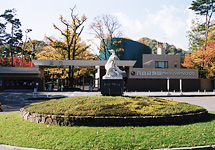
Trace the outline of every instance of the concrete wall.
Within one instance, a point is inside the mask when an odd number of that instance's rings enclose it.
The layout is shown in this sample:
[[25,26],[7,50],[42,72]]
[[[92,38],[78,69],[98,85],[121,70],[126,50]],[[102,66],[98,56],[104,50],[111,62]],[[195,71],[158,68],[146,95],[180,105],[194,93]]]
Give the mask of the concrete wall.
[[[127,90],[130,91],[163,91],[167,91],[167,79],[128,79],[127,84]],[[201,89],[201,83],[200,79],[183,79],[182,82],[182,91],[196,91],[196,92]],[[180,80],[178,79],[170,79],[169,84],[170,91],[180,91]]]
[[[143,68],[155,68],[155,61],[168,61],[168,68],[180,68],[181,64],[181,59],[179,55],[157,55],[149,54],[145,54],[141,57],[143,57]],[[175,66],[175,63],[177,63],[177,66]]]
[[201,79],[201,90],[212,91],[215,89],[215,79]]

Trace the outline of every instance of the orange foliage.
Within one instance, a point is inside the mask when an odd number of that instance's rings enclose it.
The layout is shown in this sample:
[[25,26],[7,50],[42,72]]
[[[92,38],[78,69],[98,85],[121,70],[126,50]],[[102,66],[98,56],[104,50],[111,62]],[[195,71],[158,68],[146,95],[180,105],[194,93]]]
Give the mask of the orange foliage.
[[184,63],[181,65],[188,68],[202,67],[208,70],[208,75],[212,77],[213,76],[215,75],[215,41],[211,41],[208,45],[208,46],[205,51],[203,48],[200,50],[196,51],[191,55],[186,56],[185,59]]
[[182,63],[182,66],[188,68],[193,68],[193,64],[194,66],[193,61],[194,60],[193,56],[189,55],[188,54],[185,58],[184,63]]

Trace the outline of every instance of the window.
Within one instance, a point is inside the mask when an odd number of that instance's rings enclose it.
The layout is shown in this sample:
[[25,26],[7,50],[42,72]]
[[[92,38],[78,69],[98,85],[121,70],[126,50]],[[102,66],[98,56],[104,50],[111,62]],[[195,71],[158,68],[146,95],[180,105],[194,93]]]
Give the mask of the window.
[[168,61],[155,61],[155,68],[168,68]]

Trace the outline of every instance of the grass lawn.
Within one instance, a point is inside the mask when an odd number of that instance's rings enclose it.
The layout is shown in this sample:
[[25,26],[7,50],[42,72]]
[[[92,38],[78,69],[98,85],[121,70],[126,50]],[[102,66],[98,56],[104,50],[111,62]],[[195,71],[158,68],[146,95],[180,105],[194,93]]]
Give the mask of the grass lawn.
[[78,126],[70,127],[51,125],[32,123],[21,118],[19,112],[13,112],[9,113],[0,115],[0,144],[13,145],[24,147],[28,147],[50,149],[119,149],[145,149],[156,148],[179,147],[206,145],[215,144],[215,112],[210,112],[210,121],[196,123],[185,125],[161,126],[131,127],[133,126],[119,127],[88,127]]
[[110,96],[82,96],[77,97],[71,97],[54,100],[47,101],[33,104],[25,107],[26,110],[33,113],[34,112],[41,114],[48,114],[72,116],[162,116],[176,114],[181,114],[193,112],[199,112],[205,109],[204,108],[194,105],[168,100],[153,97],[135,96],[118,96],[114,97]]

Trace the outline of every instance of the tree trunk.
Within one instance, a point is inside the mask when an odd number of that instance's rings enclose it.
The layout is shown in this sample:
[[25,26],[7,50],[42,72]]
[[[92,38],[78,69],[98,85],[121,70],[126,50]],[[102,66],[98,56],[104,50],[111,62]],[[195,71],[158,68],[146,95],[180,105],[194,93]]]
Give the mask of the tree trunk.
[[11,41],[10,45],[11,57],[11,65],[13,68],[13,50],[12,45],[13,47],[13,25],[12,23],[11,32]]

